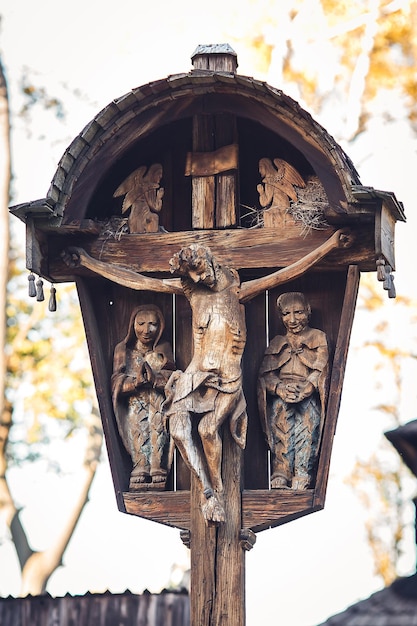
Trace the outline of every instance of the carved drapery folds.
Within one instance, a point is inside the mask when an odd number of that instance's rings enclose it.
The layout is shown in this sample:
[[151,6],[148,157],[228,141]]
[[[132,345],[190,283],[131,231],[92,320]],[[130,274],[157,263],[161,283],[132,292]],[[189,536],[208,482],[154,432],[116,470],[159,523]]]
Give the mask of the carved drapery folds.
[[[245,447],[247,423],[246,402],[243,389],[241,362],[246,342],[246,327],[243,305],[268,289],[273,289],[303,274],[333,250],[351,244],[349,237],[342,231],[338,231],[321,246],[293,264],[262,277],[242,282],[237,271],[219,262],[208,247],[195,243],[181,249],[170,261],[171,272],[181,278],[165,279],[150,278],[117,264],[107,264],[91,257],[81,248],[73,248],[64,252],[63,257],[66,263],[75,268],[81,266],[128,288],[163,293],[183,294],[191,306],[193,355],[184,372],[176,370],[167,378],[169,371],[175,369],[168,349],[158,345],[164,322],[161,314],[145,306],[133,313],[126,338],[115,348],[112,384],[114,406],[120,433],[134,465],[130,483],[130,489],[160,482],[168,467],[160,468],[163,447],[150,447],[149,441],[169,441],[160,425],[168,421],[170,434],[185,463],[199,482],[203,515],[208,523],[224,523],[221,426],[228,421],[233,440],[241,447]],[[296,382],[289,378],[290,365],[284,365],[285,390],[280,395],[285,403],[296,403],[302,420],[302,436],[314,450],[312,459],[317,448],[322,421],[318,416],[324,408],[321,377],[327,368],[328,358],[324,333],[307,327],[310,309],[299,294],[285,304],[281,303],[281,314],[289,336],[287,343],[298,355],[290,362]],[[293,487],[306,488],[311,477],[310,463],[306,460]],[[319,389],[321,406],[313,402],[313,391]],[[317,342],[321,349],[315,360],[310,353]],[[157,425],[153,431],[152,414]],[[290,312],[287,324],[287,308]],[[123,412],[120,403],[123,398]]]
[[310,328],[308,324],[311,313],[311,308],[304,295],[299,292],[289,292],[280,295],[277,300],[277,308],[287,334],[275,336],[267,347],[260,369],[258,383],[258,402],[262,425],[271,454],[271,488],[307,489],[313,482],[318,449],[324,420],[328,380],[329,355],[326,335],[321,330]]
[[111,379],[113,406],[120,435],[124,445],[132,460],[133,467],[130,478],[130,490],[154,488],[164,488],[172,460],[172,448],[163,415],[162,406],[165,399],[165,386],[175,367],[171,346],[166,342],[159,342],[164,329],[164,318],[159,308],[150,304],[135,308],[131,316],[126,336],[115,348],[113,374]]

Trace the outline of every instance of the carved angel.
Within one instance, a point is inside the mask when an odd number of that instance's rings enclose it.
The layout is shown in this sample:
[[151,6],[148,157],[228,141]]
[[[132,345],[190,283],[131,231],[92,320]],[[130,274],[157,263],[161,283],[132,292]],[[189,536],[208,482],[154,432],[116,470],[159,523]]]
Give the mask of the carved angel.
[[264,211],[264,227],[281,227],[285,226],[287,216],[290,205],[290,200],[297,201],[297,194],[294,186],[305,187],[304,180],[294,167],[285,161],[279,158],[272,160],[268,158],[261,158],[259,162],[259,172],[262,178],[262,182],[257,185],[260,203]]
[[160,185],[163,171],[161,164],[152,164],[147,171],[147,166],[141,166],[129,175],[114,192],[113,197],[125,196],[122,205],[122,213],[124,214],[130,210],[128,218],[129,233],[158,232],[159,228],[159,218],[158,214],[162,207],[162,199],[164,194],[164,190]]

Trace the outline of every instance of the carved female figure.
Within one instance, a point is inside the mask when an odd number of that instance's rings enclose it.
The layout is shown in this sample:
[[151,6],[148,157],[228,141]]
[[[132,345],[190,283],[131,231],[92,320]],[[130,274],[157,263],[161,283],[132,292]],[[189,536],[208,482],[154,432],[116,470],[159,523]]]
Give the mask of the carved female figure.
[[306,489],[310,485],[318,448],[324,415],[327,387],[328,359],[327,337],[321,330],[310,328],[308,324],[311,313],[311,308],[304,295],[299,292],[287,292],[278,297],[277,302],[278,311],[286,329],[286,335],[274,337],[266,350],[259,374],[258,389],[258,402],[263,427],[271,453],[271,487],[278,488]]
[[164,398],[164,386],[175,367],[171,347],[167,342],[159,343],[165,325],[162,313],[158,307],[150,304],[140,306],[133,311],[126,336],[116,347],[114,353],[114,365],[112,379],[112,395],[114,409],[119,430],[124,446],[132,458],[133,466],[130,481],[130,490],[153,487],[164,488],[170,465],[169,436],[164,424],[161,409]]

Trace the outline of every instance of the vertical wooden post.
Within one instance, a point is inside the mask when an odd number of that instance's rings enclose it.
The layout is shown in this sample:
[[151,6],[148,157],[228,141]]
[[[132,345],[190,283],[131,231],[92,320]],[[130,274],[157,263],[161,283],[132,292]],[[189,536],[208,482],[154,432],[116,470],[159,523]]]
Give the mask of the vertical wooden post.
[[[192,226],[196,229],[225,228],[236,226],[237,218],[237,175],[235,171],[216,172],[193,176],[192,185]],[[210,153],[226,146],[230,146],[237,143],[237,130],[236,117],[231,114],[198,114],[193,117],[193,151],[197,153],[205,152]],[[226,44],[225,45],[199,46],[192,57],[195,70],[235,72],[237,67],[236,53]]]
[[[210,229],[215,227],[215,219],[214,215],[215,207],[215,175],[207,175],[205,176],[193,176],[192,181],[192,227],[196,229]],[[193,150],[196,152],[210,152],[214,150],[214,134],[212,126],[212,116],[204,115],[196,115],[193,119]]]
[[240,542],[242,520],[241,499],[242,452],[232,438],[226,425],[223,436],[223,473],[226,521],[219,526],[207,525],[201,513],[200,499],[201,491],[192,477],[191,506],[191,626],[245,626],[245,554]]
[[[245,626],[244,552],[240,540],[242,521],[242,451],[231,436],[228,421],[223,427],[223,449],[222,476],[224,488],[225,522],[219,525],[207,525],[201,511],[201,489],[193,475],[191,483],[191,520],[190,524],[191,572],[191,626]],[[236,171],[225,168],[220,172],[215,167],[201,175],[194,175],[192,183],[192,228],[223,228],[236,225]],[[193,152],[213,153],[221,148],[234,146],[237,138],[236,120],[234,115],[201,113],[193,118]],[[214,46],[199,46],[192,57],[195,70],[233,72],[237,69],[236,53],[227,45]]]

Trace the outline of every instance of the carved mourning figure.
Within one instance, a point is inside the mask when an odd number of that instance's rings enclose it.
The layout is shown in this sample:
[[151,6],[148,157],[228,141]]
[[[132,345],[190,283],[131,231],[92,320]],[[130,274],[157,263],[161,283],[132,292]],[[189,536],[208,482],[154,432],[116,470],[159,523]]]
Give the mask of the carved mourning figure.
[[297,201],[297,194],[294,186],[305,187],[304,180],[294,167],[282,159],[276,158],[272,161],[270,158],[261,158],[259,162],[259,172],[262,178],[262,182],[256,186],[259,194],[259,200],[260,204],[263,209],[263,223],[265,227],[270,227],[283,228],[288,221],[293,222],[292,218],[288,211],[290,204],[290,200]]
[[158,232],[159,228],[159,213],[162,207],[162,200],[164,193],[164,189],[160,186],[163,170],[161,164],[153,164],[148,168],[145,166],[141,166],[129,175],[114,192],[113,197],[124,196],[122,207],[122,215],[129,211],[128,218],[129,233]]
[[274,337],[266,350],[259,374],[258,389],[259,408],[263,427],[271,453],[271,487],[276,488],[308,489],[313,476],[323,422],[326,398],[329,356],[326,335],[321,330],[310,328],[308,324],[311,313],[311,308],[304,295],[299,292],[288,292],[279,296],[277,300],[278,312],[286,329],[286,334]]
[[246,339],[246,329],[243,304],[267,289],[272,289],[301,275],[336,248],[350,246],[351,234],[340,229],[319,247],[288,267],[280,269],[266,276],[241,283],[237,271],[219,263],[208,248],[194,243],[180,250],[170,261],[171,272],[177,274],[182,278],[162,279],[145,276],[131,269],[94,259],[81,248],[73,247],[63,251],[62,258],[71,267],[81,266],[130,289],[185,295],[190,303],[192,314],[193,357],[185,372],[174,372],[165,389],[167,398],[164,407],[169,423],[170,433],[185,462],[199,481],[202,495],[202,512],[207,522],[220,523],[225,519],[221,470],[222,450],[221,425],[228,422],[234,439],[239,446],[245,447],[247,417],[242,385],[241,361]]
[[158,307],[150,304],[137,307],[132,313],[126,337],[114,349],[114,365],[112,379],[112,391],[113,405],[120,434],[124,445],[132,458],[133,466],[130,478],[130,490],[149,488],[164,488],[170,465],[170,444],[162,413],[162,404],[165,398],[164,387],[175,366],[171,348],[167,342],[159,343],[165,325],[162,313]]

